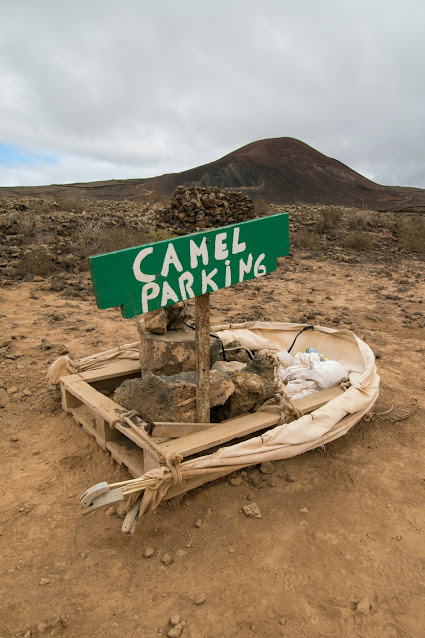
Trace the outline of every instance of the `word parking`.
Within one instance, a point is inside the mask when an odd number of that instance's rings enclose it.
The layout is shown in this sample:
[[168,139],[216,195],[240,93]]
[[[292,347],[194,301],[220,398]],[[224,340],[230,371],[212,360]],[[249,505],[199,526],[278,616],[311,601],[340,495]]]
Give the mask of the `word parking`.
[[105,254],[90,257],[89,261],[98,307],[105,308],[121,306],[124,317],[130,317],[239,283],[249,279],[260,277],[277,268],[277,257],[289,254],[288,214],[282,213],[238,224]]

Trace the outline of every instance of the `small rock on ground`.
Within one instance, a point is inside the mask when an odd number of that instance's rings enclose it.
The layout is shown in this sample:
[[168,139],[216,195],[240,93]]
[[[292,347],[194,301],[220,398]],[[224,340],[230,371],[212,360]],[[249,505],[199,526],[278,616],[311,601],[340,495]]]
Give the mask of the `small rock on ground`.
[[246,506],[245,504],[243,507],[243,511],[246,516],[251,518],[255,518],[257,519],[262,518],[262,515],[260,511],[259,506],[255,503],[254,502]]
[[48,627],[47,623],[43,622],[42,622],[37,625],[37,633],[44,633],[48,628]]
[[146,548],[143,554],[143,555],[145,558],[149,558],[153,556],[155,552],[156,551],[152,548]]
[[46,578],[41,578],[40,582],[39,580],[39,585],[43,585],[42,586],[49,584],[51,582],[50,579]]
[[167,553],[161,558],[161,562],[165,565],[167,566],[170,565],[173,561],[173,559],[171,555]]
[[170,623],[172,627],[176,626],[177,625],[181,622],[181,616],[178,614],[172,614],[170,618]]
[[264,474],[272,474],[275,470],[275,468],[272,462],[268,461],[261,463],[260,468],[259,466],[260,471]]
[[196,598],[195,603],[197,605],[201,605],[205,603],[207,598],[206,595],[207,594],[201,594]]
[[169,638],[179,638],[183,630],[184,626],[187,624],[183,621],[176,625],[171,629],[169,630],[168,635]]
[[367,598],[363,598],[357,603],[356,608],[356,612],[363,614],[369,614],[371,609],[371,606],[369,601]]

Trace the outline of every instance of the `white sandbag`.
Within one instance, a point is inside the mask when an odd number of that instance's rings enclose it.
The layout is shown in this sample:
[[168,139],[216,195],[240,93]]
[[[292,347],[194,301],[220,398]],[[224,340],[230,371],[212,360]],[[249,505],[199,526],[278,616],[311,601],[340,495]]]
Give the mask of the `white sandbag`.
[[324,389],[332,387],[348,380],[348,370],[335,361],[330,360],[326,361],[321,361],[313,364],[313,368],[308,373],[307,379],[315,381],[318,385],[320,389]]

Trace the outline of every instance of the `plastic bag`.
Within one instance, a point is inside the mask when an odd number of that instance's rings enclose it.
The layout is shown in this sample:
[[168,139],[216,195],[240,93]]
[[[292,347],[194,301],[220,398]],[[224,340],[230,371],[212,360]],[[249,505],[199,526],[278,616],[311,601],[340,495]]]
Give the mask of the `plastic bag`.
[[297,353],[294,357],[285,351],[281,351],[277,355],[282,362],[281,374],[289,395],[294,399],[309,395],[322,389],[330,388],[348,379],[348,375],[349,371],[336,361],[330,360],[313,348],[307,348],[305,352]]

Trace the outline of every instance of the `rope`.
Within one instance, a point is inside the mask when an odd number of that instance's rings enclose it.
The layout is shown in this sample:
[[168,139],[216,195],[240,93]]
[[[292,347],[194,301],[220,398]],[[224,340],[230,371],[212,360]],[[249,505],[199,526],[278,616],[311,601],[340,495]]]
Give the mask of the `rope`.
[[[157,460],[164,463],[170,472],[172,477],[172,484],[177,485],[181,483],[183,479],[180,466],[183,459],[181,455],[176,453],[168,454],[150,437],[141,428],[137,428],[138,435],[139,435],[146,445],[150,454]],[[131,411],[126,411],[117,416],[110,424],[111,428],[117,423],[127,423],[132,429],[135,425],[130,419],[135,416],[139,416],[136,410],[129,410]]]
[[418,403],[416,398],[412,398],[410,406],[402,407],[396,407],[393,403],[388,409],[380,411],[371,411],[362,417],[367,422],[371,421],[378,422],[385,422],[394,423],[408,418],[414,414],[418,407]]
[[280,420],[278,424],[287,423],[293,418],[297,419],[303,416],[302,412],[295,407],[286,389],[282,378],[280,372],[281,361],[276,354],[269,350],[262,350],[257,353],[257,359],[264,359],[269,361],[273,365],[275,381],[277,388],[277,393],[279,401],[278,405],[280,412]]
[[392,404],[389,409],[386,410],[382,412],[374,412],[372,411],[368,413],[363,416],[363,420],[367,422],[372,421],[384,421],[388,419],[382,418],[383,416],[392,413],[394,410],[394,404]]

